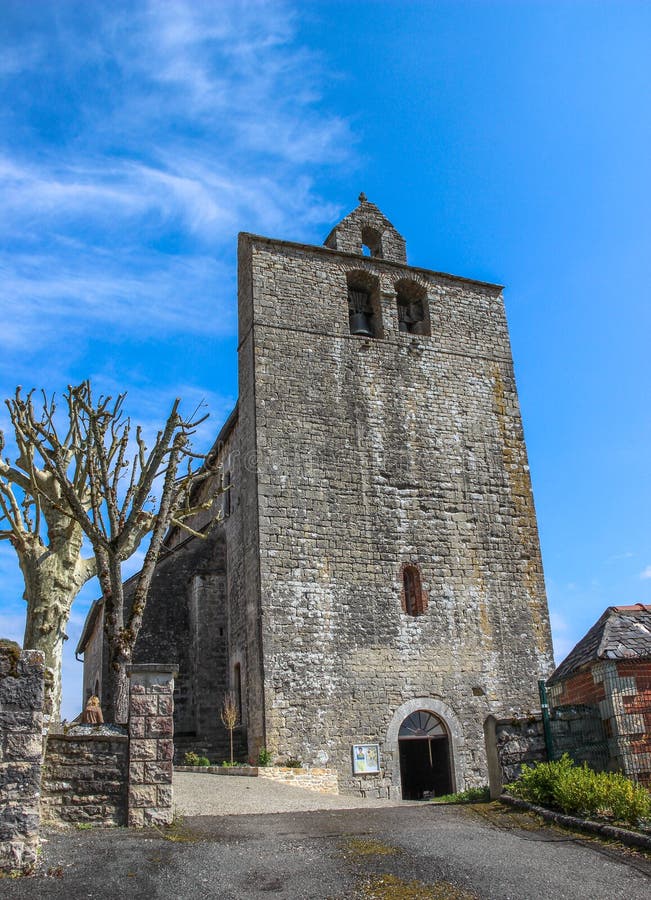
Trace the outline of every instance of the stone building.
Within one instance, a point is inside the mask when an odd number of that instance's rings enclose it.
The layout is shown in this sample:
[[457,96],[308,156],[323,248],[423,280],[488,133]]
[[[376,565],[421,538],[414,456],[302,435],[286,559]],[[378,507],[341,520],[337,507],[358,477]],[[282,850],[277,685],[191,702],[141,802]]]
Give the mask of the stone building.
[[[536,521],[501,287],[407,265],[405,239],[363,194],[358,207],[335,227],[321,247],[244,234],[239,237],[239,401],[210,451],[230,488],[194,526],[207,532],[205,541],[174,530],[159,563],[138,645],[138,658],[178,664],[175,723],[179,747],[194,744],[223,755],[225,735],[217,714],[225,689],[233,690],[242,711],[242,752],[254,758],[263,745],[277,755],[336,767],[342,789],[413,797],[486,782],[483,720],[529,711],[538,705],[536,681],[552,670],[552,648]],[[85,654],[85,690],[102,688],[101,604],[92,610],[78,649]]]

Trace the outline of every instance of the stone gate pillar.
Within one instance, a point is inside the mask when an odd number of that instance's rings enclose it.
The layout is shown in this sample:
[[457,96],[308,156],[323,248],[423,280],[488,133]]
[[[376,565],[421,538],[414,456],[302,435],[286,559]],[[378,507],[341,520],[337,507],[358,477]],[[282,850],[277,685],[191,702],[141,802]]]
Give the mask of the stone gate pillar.
[[21,651],[19,645],[3,640],[0,644],[0,872],[27,872],[35,865],[39,841],[40,805],[40,787],[43,743],[44,653],[33,650]]
[[153,825],[170,824],[173,818],[172,795],[173,755],[173,701],[174,681],[177,671],[174,666],[158,664],[134,664],[128,669],[130,679],[128,825],[134,827]]

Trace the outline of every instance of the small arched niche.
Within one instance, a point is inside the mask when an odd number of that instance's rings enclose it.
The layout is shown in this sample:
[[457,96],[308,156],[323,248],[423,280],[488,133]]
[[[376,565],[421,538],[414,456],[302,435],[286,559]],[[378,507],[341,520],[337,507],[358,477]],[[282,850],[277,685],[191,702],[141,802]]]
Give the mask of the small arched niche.
[[353,335],[370,338],[379,338],[383,337],[382,319],[380,301],[379,282],[378,278],[363,270],[353,270],[346,275],[347,286],[348,309],[350,333]]
[[417,282],[409,279],[402,279],[395,284],[399,332],[407,334],[420,335],[431,335],[428,299],[425,287]]

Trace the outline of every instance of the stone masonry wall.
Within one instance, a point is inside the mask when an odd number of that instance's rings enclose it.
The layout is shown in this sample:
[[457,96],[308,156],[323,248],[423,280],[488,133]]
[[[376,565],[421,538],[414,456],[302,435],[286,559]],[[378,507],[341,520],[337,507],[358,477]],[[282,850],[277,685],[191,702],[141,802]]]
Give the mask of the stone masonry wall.
[[40,818],[39,812],[44,692],[44,655],[37,651],[20,651],[18,645],[3,641],[0,647],[0,872],[27,872],[35,865],[39,842],[38,833]]
[[[316,764],[320,750],[325,750],[345,789],[358,789],[351,772],[351,744],[379,741],[383,770],[375,785],[383,795],[399,786],[397,728],[392,721],[414,697],[441,714],[453,736],[453,780],[455,789],[487,780],[482,725],[488,713],[502,717],[526,713],[538,705],[536,680],[552,671],[551,639],[534,509],[501,288],[380,259],[244,235],[240,239],[240,423],[243,451],[256,454],[256,483],[248,484],[249,503],[255,488],[256,506],[248,510],[247,531],[252,542],[259,533],[259,553],[246,558],[250,589],[246,593],[249,621],[260,630],[264,684],[264,732],[268,749]],[[383,338],[372,339],[349,334],[346,276],[356,271],[377,283]],[[409,279],[426,291],[431,337],[399,332],[395,284]],[[430,606],[424,616],[411,617],[401,609],[402,568],[417,565]]]
[[228,637],[226,597],[225,544],[222,529],[216,528],[204,539],[185,536],[158,562],[134,656],[135,663],[158,659],[168,660],[177,667],[178,676],[175,680],[175,733],[183,750],[196,749],[213,757],[225,758],[228,750],[228,741],[220,722],[218,708],[224,693],[228,690]]
[[498,720],[490,715],[484,724],[485,741],[488,764],[488,779],[492,799],[499,797],[505,785],[518,779],[523,765],[532,765],[538,762],[546,762],[548,758],[545,741],[542,717],[539,712],[534,716]]
[[173,742],[174,682],[175,668],[168,666],[153,664],[134,664],[130,671],[129,753],[128,824],[133,827],[170,824],[173,817],[172,794],[173,760],[174,750]]
[[48,736],[45,760],[43,770],[41,811],[43,820],[60,824],[88,823],[98,825],[126,825],[127,778],[128,774],[128,739],[126,735],[73,735],[55,734]]
[[293,768],[280,766],[258,767],[258,777],[286,784],[304,788],[318,793],[339,794],[338,779],[336,770],[321,768]]

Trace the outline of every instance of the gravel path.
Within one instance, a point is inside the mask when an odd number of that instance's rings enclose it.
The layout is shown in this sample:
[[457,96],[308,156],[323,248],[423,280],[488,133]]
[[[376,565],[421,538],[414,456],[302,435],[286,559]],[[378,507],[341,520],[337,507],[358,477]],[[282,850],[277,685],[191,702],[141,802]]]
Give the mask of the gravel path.
[[321,794],[291,785],[282,784],[262,778],[242,776],[226,776],[208,773],[202,774],[182,772],[174,772],[174,801],[176,813],[183,816],[212,816],[256,814],[345,809],[373,808],[420,805],[399,800],[394,801],[366,799],[354,796]]

